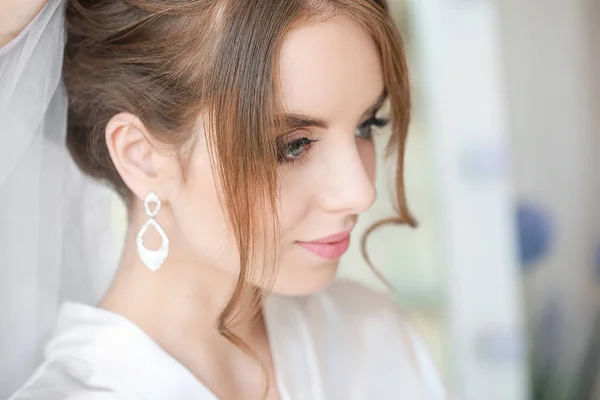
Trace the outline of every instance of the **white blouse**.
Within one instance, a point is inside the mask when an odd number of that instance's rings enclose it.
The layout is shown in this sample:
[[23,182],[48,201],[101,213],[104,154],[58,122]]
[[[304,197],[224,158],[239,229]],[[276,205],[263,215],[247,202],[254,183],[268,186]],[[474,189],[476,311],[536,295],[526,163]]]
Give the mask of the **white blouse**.
[[[263,307],[274,365],[278,390],[283,400],[341,400],[416,399],[437,400],[446,398],[442,385],[424,346],[390,300],[356,283],[336,282],[327,289],[311,296],[299,297],[270,296]],[[124,317],[106,310],[75,302],[66,302],[61,306],[53,333],[45,347],[44,360],[23,387],[13,394],[10,400],[116,400],[213,400],[217,398],[192,373],[165,351],[137,326]],[[40,108],[30,111],[54,116],[30,128],[22,124],[35,121],[13,121],[16,128],[23,128],[25,133],[41,129],[48,131],[64,130],[66,103],[59,81],[64,30],[64,15],[61,0],[50,0],[37,17],[17,39],[0,50],[0,83],[4,93],[0,93],[0,105],[34,92]],[[57,303],[49,299],[43,303],[50,309]],[[23,71],[23,76],[14,77],[14,71]]]
[[[288,297],[273,295],[265,302],[264,313],[270,342],[278,389],[283,400],[313,400],[446,399],[444,390],[425,348],[412,329],[402,319],[393,303],[381,295],[357,283],[341,280],[319,293],[304,297]],[[8,400],[56,400],[60,399],[113,400],[216,400],[215,396],[188,370],[160,347],[138,327],[124,317],[106,310],[78,303],[64,303],[61,309],[54,334],[46,347],[45,360],[22,389]]]

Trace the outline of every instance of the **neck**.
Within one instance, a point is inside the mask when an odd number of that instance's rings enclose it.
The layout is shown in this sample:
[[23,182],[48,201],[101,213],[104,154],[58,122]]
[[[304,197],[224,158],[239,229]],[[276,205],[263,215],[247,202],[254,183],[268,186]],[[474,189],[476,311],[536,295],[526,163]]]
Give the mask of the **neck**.
[[[218,330],[221,313],[228,303],[235,286],[235,278],[208,266],[190,262],[191,258],[184,251],[172,245],[168,259],[159,270],[153,272],[145,266],[139,258],[135,246],[137,232],[131,231],[126,234],[125,245],[119,268],[110,288],[98,306],[125,316],[143,330],[164,349],[206,383],[219,381],[217,370],[231,371],[233,365],[250,362],[255,363]],[[262,318],[251,318],[253,288],[241,294],[237,307],[240,311],[238,321],[249,321],[234,326],[232,333],[256,352],[263,361],[270,361],[267,336]],[[214,383],[214,387],[220,387],[220,383]]]
[[[129,221],[129,228],[126,234],[120,264],[111,286],[106,295],[100,303],[100,307],[113,308],[118,307],[120,312],[135,313],[136,317],[144,316],[144,319],[157,321],[162,318],[177,319],[178,324],[189,324],[191,328],[198,331],[213,332],[218,328],[220,316],[230,300],[236,285],[236,276],[231,271],[198,262],[196,257],[185,245],[186,241],[178,237],[177,228],[164,221],[159,221],[168,233],[170,238],[169,256],[164,264],[156,271],[151,271],[140,259],[136,250],[136,236],[146,217],[139,217]],[[245,293],[241,293],[236,306],[241,321],[251,320],[254,287],[249,287]],[[145,233],[144,242],[148,248],[159,248],[162,239],[152,227]],[[250,325],[240,325],[237,329],[248,330]]]

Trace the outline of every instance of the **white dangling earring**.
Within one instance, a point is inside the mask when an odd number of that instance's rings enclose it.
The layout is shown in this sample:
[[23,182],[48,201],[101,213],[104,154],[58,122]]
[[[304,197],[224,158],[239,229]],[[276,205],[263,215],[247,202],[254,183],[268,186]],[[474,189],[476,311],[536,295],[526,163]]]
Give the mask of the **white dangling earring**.
[[[141,259],[150,270],[155,271],[161,267],[167,258],[169,251],[169,240],[164,230],[163,229],[154,218],[159,212],[161,207],[161,203],[160,199],[156,193],[152,192],[145,197],[145,210],[148,216],[147,220],[138,233],[136,242],[137,246],[137,251]],[[147,230],[152,224],[162,238],[162,244],[158,250],[150,250],[146,248],[143,242],[143,237]],[[156,207],[152,211],[150,207],[151,203],[155,203]]]

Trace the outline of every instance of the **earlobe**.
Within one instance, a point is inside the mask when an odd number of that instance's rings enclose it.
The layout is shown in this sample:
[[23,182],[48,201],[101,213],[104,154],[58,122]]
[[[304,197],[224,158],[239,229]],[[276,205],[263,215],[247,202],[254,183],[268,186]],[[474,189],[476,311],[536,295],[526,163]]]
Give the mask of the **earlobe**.
[[157,190],[157,179],[158,175],[155,155],[156,149],[150,141],[150,136],[141,120],[133,114],[127,113],[119,113],[112,118],[107,125],[105,135],[107,147],[114,165],[124,182],[135,195],[142,200],[149,191]]

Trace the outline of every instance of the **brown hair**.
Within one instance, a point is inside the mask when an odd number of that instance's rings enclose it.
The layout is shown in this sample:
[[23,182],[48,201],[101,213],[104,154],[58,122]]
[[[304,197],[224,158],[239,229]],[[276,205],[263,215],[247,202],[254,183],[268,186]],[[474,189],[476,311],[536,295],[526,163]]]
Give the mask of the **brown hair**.
[[138,116],[156,139],[180,149],[183,171],[195,138],[192,134],[201,112],[206,112],[207,141],[218,179],[223,203],[234,230],[240,256],[240,272],[238,282],[228,305],[222,313],[219,329],[229,340],[242,345],[229,330],[236,307],[252,272],[270,275],[265,267],[258,271],[251,265],[265,265],[258,257],[267,253],[256,249],[256,228],[264,215],[273,215],[272,228],[278,229],[276,210],[277,186],[277,148],[275,139],[282,123],[277,116],[282,115],[278,73],[279,51],[288,32],[300,25],[329,18],[339,13],[350,15],[369,31],[380,51],[385,82],[391,105],[392,132],[386,154],[397,153],[396,198],[400,217],[384,222],[415,223],[406,206],[403,179],[403,160],[410,110],[410,94],[406,62],[402,41],[388,14],[383,0],[190,0],[186,1],[132,0],[70,0],[67,7],[67,40],[63,70],[69,101],[67,145],[76,163],[88,175],[108,182],[129,204],[132,195],[115,169],[103,138],[107,122],[117,113],[126,111]]

